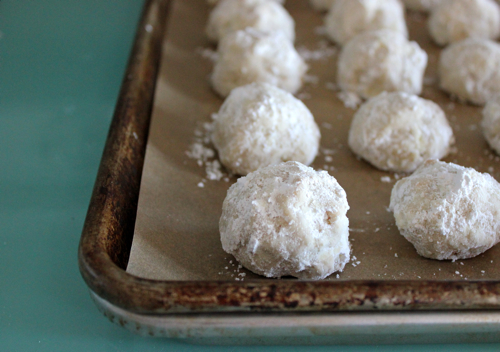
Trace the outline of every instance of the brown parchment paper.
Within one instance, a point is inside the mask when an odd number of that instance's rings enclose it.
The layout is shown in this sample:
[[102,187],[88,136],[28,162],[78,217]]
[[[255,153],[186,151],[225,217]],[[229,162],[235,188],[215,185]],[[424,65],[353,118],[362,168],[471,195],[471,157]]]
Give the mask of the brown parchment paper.
[[[199,166],[197,160],[188,157],[187,153],[203,129],[203,123],[211,122],[210,114],[218,110],[223,101],[211,90],[208,79],[213,63],[202,53],[216,48],[206,40],[204,29],[210,9],[204,0],[174,1],[164,47],[142,179],[134,238],[127,271],[141,277],[163,280],[231,280],[266,279],[239,267],[235,259],[222,250],[219,238],[218,223],[227,189],[237,178],[229,177],[218,181],[207,179],[205,165]],[[334,89],[337,54],[322,59],[310,58],[307,82],[297,95],[311,110],[321,130],[321,151],[312,165],[315,169],[327,169],[346,191],[349,203],[350,239],[352,246],[352,257],[342,273],[330,275],[329,280],[378,279],[396,280],[403,279],[434,279],[447,280],[500,279],[500,271],[496,262],[500,256],[500,245],[475,258],[453,262],[426,259],[418,255],[411,244],[400,235],[394,223],[393,215],[387,211],[391,190],[397,178],[405,176],[378,170],[353,155],[347,145],[347,133],[355,110],[345,107]],[[453,101],[437,88],[436,66],[441,49],[431,42],[426,29],[426,16],[418,13],[407,13],[407,20],[411,40],[416,40],[429,54],[429,62],[422,96],[438,103],[445,111],[454,131],[456,142],[456,151],[443,160],[491,173],[496,179],[500,180],[500,160],[488,147],[480,131],[481,108]],[[286,0],[286,7],[295,20],[297,36],[295,47],[307,53],[332,52],[335,48],[322,33],[322,14],[313,11],[306,0]]]

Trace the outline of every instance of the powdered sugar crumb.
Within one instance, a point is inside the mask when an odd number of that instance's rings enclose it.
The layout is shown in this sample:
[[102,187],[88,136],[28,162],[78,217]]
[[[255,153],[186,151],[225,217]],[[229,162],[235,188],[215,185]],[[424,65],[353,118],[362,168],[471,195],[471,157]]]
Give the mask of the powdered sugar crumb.
[[337,94],[338,98],[343,102],[345,107],[353,109],[356,109],[362,102],[362,100],[360,96],[353,92],[342,91]]
[[[189,158],[194,159],[200,167],[205,166],[206,178],[213,181],[218,181],[222,179],[227,182],[229,179],[228,174],[222,171],[222,166],[219,161],[215,159],[216,154],[211,144],[210,135],[213,129],[213,123],[204,123],[202,127],[194,130],[195,139],[194,143],[190,145],[190,147],[186,154]],[[204,183],[201,182],[197,184],[200,188],[204,187]]]
[[388,176],[382,176],[380,180],[381,180],[381,182],[389,183],[391,182],[391,178]]
[[218,53],[212,49],[210,48],[204,48],[200,47],[196,49],[196,52],[202,56],[203,58],[208,59],[213,62],[216,62],[218,57]]
[[330,45],[325,41],[320,41],[318,44],[318,48],[312,50],[302,46],[297,49],[297,51],[304,61],[313,61],[324,60],[332,56],[336,55],[338,49]]
[[305,74],[303,77],[303,82],[305,83],[309,83],[315,85],[317,85],[319,81],[319,77],[314,75]]
[[311,97],[312,97],[310,93],[306,92],[302,92],[298,94],[297,93],[297,98],[301,100],[304,100],[311,99]]

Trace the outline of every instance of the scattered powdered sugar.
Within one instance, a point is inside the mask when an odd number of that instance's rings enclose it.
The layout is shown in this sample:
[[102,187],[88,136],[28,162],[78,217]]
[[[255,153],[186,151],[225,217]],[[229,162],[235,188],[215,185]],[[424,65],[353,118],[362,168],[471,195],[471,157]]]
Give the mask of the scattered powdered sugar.
[[198,47],[196,50],[196,52],[204,58],[209,60],[213,62],[216,62],[218,58],[218,53],[214,50],[210,48],[206,48]]
[[390,176],[383,176],[380,178],[381,182],[388,183],[392,182],[391,181],[391,180]]
[[212,161],[206,161],[205,166],[206,164],[206,168],[207,178],[210,180],[220,180],[225,176],[223,172],[221,170],[221,165],[218,160],[214,160]]
[[300,92],[302,93],[298,93],[297,96],[298,99],[303,100],[311,99],[311,97],[312,97],[310,93],[306,92]]
[[362,102],[362,100],[360,96],[353,92],[342,91],[337,94],[338,98],[343,102],[345,107],[353,109],[356,109]]
[[332,46],[326,41],[318,41],[318,49],[309,49],[304,46],[297,47],[297,51],[304,61],[313,61],[324,60],[337,54],[338,50],[336,47]]
[[[230,259],[229,264],[229,265],[224,267],[225,271],[227,272],[222,271],[217,273],[220,275],[226,275],[232,277],[236,281],[244,281],[245,276],[246,278],[246,274],[245,272],[241,272],[239,271],[243,268],[241,264],[236,265],[236,260],[234,264],[232,259],[231,261]],[[223,259],[227,260],[227,256]]]
[[309,83],[315,85],[317,85],[319,81],[319,77],[314,75],[305,74],[303,77],[303,82],[305,83]]
[[[200,167],[205,167],[206,177],[209,180],[218,181],[222,179],[227,182],[229,179],[229,174],[222,171],[222,166],[216,158],[216,153],[212,145],[210,137],[213,127],[213,123],[204,123],[201,128],[198,128],[194,130],[195,139],[194,143],[190,145],[190,149],[185,153],[188,157],[195,160]],[[203,181],[198,183],[198,187],[203,188],[205,180],[201,180]]]

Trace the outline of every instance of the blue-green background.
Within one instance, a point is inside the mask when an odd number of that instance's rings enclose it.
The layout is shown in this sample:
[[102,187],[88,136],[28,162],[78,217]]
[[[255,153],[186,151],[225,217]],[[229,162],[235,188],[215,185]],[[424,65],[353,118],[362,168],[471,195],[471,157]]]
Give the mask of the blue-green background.
[[108,322],[95,308],[77,268],[77,247],[106,135],[142,5],[141,0],[2,0],[0,4],[0,351],[231,351],[235,350],[284,351],[441,351],[500,350],[500,345],[421,346],[281,347],[207,347],[190,345],[178,340],[142,338]]

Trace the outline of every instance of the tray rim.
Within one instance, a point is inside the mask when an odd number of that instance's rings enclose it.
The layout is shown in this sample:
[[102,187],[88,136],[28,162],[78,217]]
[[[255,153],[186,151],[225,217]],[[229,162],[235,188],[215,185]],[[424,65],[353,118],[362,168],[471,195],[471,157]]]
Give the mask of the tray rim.
[[231,344],[253,345],[258,344],[298,344],[302,345],[315,344],[374,344],[431,343],[496,342],[500,341],[500,311],[482,311],[424,312],[420,311],[404,312],[338,312],[334,315],[327,313],[251,314],[234,313],[218,314],[190,314],[146,315],[129,312],[108,302],[91,291],[91,297],[101,312],[112,322],[130,331],[143,336],[174,338],[183,338],[188,342],[214,345]]
[[214,312],[330,312],[394,310],[398,311],[419,310],[461,310],[500,309],[500,280],[451,281],[425,280],[348,280],[326,281],[253,280],[239,281],[163,281],[140,278],[125,272],[132,241],[142,172],[162,46],[171,0],[149,0],[145,3],[107,138],[83,229],[78,251],[78,261],[81,274],[91,291],[117,307],[139,314],[167,314],[183,312],[201,313]]

